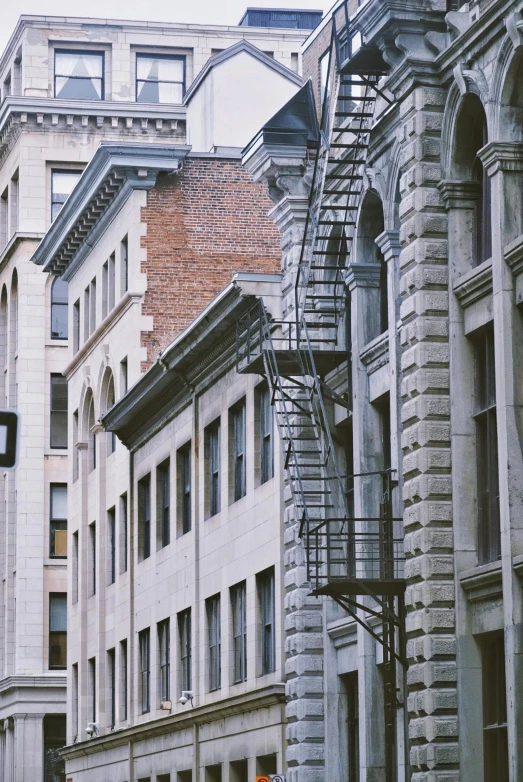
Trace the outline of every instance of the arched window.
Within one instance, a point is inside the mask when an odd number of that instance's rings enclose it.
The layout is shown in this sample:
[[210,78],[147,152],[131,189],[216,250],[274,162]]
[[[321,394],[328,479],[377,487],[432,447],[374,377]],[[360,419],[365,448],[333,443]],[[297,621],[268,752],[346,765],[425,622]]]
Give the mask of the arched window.
[[95,423],[95,418],[94,401],[92,393],[88,401],[87,418],[88,457],[88,468],[89,472],[93,471],[96,467],[96,434],[93,430]]
[[368,336],[369,341],[388,330],[388,276],[387,265],[382,252],[376,243],[376,239],[384,230],[384,214],[382,202],[378,194],[370,190],[366,194],[361,209],[358,230],[358,256],[356,260],[360,263],[379,264],[379,299],[376,303],[376,312],[372,320],[373,325]]
[[2,291],[0,301],[0,404],[4,407],[8,407],[6,380],[6,372],[8,361],[7,341],[8,339],[8,299],[6,286],[4,285]]
[[473,195],[474,202],[472,259],[472,263],[475,267],[491,257],[492,251],[491,226],[491,194],[490,181],[478,153],[488,143],[487,123],[484,108],[478,96],[474,94],[467,94],[464,99],[456,123],[456,128],[454,158],[454,170],[458,178],[475,184]]
[[17,365],[18,343],[18,276],[15,268],[12,276],[9,307],[9,405],[16,409],[17,403]]
[[51,288],[51,339],[68,339],[68,284],[60,278],[54,278]]
[[[115,398],[114,381],[112,374],[111,375],[108,382],[107,388],[106,403],[105,407],[107,411],[113,406],[115,402]],[[112,432],[107,433],[107,451],[108,455],[114,452],[116,448],[116,436],[113,431]]]

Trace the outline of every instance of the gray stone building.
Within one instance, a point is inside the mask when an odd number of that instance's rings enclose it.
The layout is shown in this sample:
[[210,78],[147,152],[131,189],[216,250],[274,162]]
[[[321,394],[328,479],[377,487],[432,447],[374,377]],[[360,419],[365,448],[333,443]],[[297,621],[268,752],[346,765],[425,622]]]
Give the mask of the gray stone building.
[[[313,112],[292,101],[267,124],[244,152],[244,163],[257,181],[265,182],[275,204],[271,214],[282,235],[282,321],[275,321],[258,308],[239,324],[241,371],[266,372],[274,391],[287,468],[285,525],[286,565],[287,779],[291,782],[413,780],[427,782],[520,780],[523,775],[521,715],[522,505],[522,214],[523,126],[522,97],[523,5],[513,1],[372,0],[356,4],[339,3],[305,42],[303,61],[319,106],[325,100],[319,142]],[[331,47],[333,15],[337,32]]]

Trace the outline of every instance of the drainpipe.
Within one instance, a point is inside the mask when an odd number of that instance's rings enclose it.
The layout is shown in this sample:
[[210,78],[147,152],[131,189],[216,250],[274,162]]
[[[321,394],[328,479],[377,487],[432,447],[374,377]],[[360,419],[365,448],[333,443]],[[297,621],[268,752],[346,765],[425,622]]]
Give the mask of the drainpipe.
[[[134,451],[130,451],[129,460],[129,481],[128,506],[127,510],[129,527],[128,534],[128,556],[129,578],[129,628],[128,651],[128,687],[129,699],[128,722],[129,727],[133,725],[135,708],[134,699],[135,689],[134,685],[135,679],[134,672],[135,646],[134,642],[135,638],[135,606],[134,593],[135,589],[134,580],[135,565],[134,546],[134,520],[135,516],[134,511]],[[130,739],[129,744],[129,782],[135,782],[135,775],[133,743]]]
[[[199,641],[200,633],[200,570],[199,553],[200,549],[199,532],[199,462],[200,439],[199,434],[199,399],[193,388],[192,400],[193,418],[194,490],[193,494],[194,512],[194,571],[195,581],[194,604],[194,639],[195,645],[193,658],[192,687],[196,699],[200,693],[195,690],[195,684],[200,681],[200,645]],[[199,725],[195,723],[193,730],[194,754],[194,768],[193,779],[197,782],[199,778],[200,758],[199,735]]]

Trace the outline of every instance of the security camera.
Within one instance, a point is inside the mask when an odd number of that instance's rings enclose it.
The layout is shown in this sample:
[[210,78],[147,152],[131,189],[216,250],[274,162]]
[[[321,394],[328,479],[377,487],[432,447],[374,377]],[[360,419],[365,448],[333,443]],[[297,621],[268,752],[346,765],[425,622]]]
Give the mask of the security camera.
[[98,727],[99,729],[98,723],[94,722],[89,722],[86,728],[86,732],[89,737],[98,736]]
[[182,694],[179,700],[180,704],[184,705],[189,701],[191,701],[191,705],[192,705],[193,697],[193,692],[191,691],[182,691]]

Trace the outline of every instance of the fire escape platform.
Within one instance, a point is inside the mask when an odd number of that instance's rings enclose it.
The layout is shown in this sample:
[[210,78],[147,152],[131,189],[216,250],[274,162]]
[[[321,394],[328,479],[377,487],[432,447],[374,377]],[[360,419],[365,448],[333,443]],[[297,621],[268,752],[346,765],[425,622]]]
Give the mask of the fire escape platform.
[[381,596],[400,596],[404,594],[406,587],[406,582],[402,579],[353,579],[337,580],[333,579],[328,583],[313,590],[311,594],[316,596],[321,595],[326,595],[331,597],[360,596],[368,595],[369,593]]
[[388,72],[389,68],[383,57],[381,50],[376,45],[362,45],[355,54],[349,57],[341,63],[339,70],[341,75],[358,75],[365,74],[365,76],[379,76],[384,75]]
[[[292,350],[274,349],[271,354],[276,358],[279,371],[282,376],[294,377],[303,375],[304,368],[310,367],[310,352],[306,350]],[[347,358],[347,351],[342,349],[330,350],[320,350],[313,350],[315,366],[318,376],[322,377],[339,367]],[[237,370],[242,374],[264,374],[264,355],[267,351],[263,350],[244,362]]]

